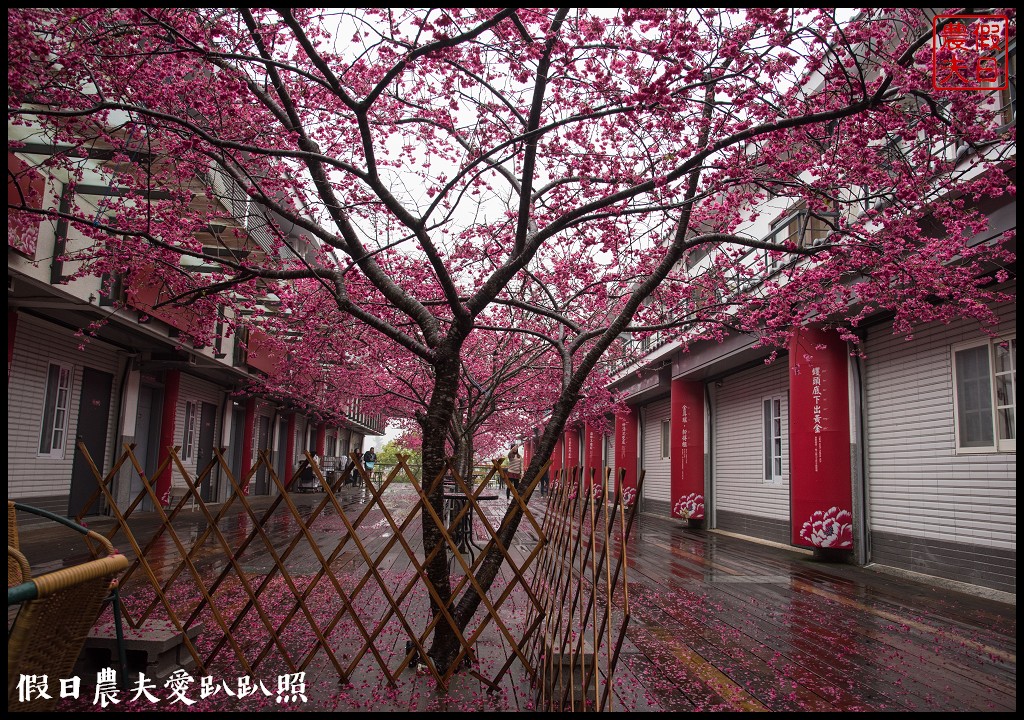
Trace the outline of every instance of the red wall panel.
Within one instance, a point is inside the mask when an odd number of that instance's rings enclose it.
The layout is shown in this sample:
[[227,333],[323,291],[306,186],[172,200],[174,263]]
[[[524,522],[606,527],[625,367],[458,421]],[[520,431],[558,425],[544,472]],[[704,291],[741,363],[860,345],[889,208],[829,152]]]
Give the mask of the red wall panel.
[[849,395],[848,376],[848,349],[846,343],[833,332],[805,327],[790,343],[790,487],[792,543],[800,546],[852,549],[852,498]]
[[671,382],[671,458],[670,462],[672,510],[673,517],[704,519],[704,383],[676,379]]
[[631,494],[634,501],[636,497],[637,478],[638,422],[638,412],[634,410],[616,412],[615,421],[615,471],[616,483],[622,475],[621,470],[626,470],[622,482],[622,491],[627,498]]

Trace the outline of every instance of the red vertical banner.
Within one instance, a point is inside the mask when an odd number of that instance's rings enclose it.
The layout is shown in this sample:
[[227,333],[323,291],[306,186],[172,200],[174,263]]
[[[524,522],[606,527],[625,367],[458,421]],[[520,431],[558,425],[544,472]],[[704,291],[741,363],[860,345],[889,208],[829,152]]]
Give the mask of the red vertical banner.
[[846,343],[833,332],[804,327],[792,340],[790,346],[790,469],[791,539],[795,546],[852,549],[852,496],[848,369],[848,349]]
[[565,465],[567,469],[580,466],[580,445],[578,429],[572,428],[564,432],[565,461]]
[[[161,423],[159,459],[161,463],[166,459],[168,450],[175,445],[177,405],[180,393],[180,370],[168,370],[165,375],[165,381]],[[156,479],[155,491],[162,506],[167,507],[170,501],[173,462],[172,461]]]
[[603,474],[602,451],[603,437],[590,423],[584,425],[584,467],[585,477],[591,480],[592,485],[603,486]]
[[627,505],[636,500],[637,474],[638,429],[638,413],[634,410],[617,412],[615,416],[615,444],[614,474],[617,484],[623,468],[625,472],[621,490]]
[[284,480],[286,487],[291,484],[294,474],[295,442],[296,418],[296,413],[290,413],[287,419],[286,430],[285,469],[287,476]]
[[559,480],[559,474],[563,466],[562,458],[563,452],[563,443],[561,438],[557,438],[551,454],[551,462],[549,470],[551,486],[557,487]]
[[572,428],[564,432],[563,436],[564,456],[564,465],[566,477],[571,479],[576,472],[577,483],[577,487],[583,487],[583,483],[578,469],[581,463],[579,433],[577,428]]
[[243,494],[249,495],[249,483],[247,479],[253,460],[253,448],[257,401],[255,397],[249,397],[246,403],[244,419],[243,438],[242,460],[240,472],[240,477],[236,480],[242,484]]
[[671,482],[672,516],[687,519],[703,519],[705,515],[704,479],[704,390],[703,383],[674,378],[671,384],[670,462]]
[[322,423],[318,425],[316,434],[315,451],[318,457],[322,459],[324,457],[326,440],[326,431],[327,429],[326,424]]

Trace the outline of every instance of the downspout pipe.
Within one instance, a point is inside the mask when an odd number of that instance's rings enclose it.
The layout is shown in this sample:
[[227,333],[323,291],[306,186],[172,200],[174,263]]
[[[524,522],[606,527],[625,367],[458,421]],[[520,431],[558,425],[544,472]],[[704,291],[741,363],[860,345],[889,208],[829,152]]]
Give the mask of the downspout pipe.
[[852,476],[854,485],[852,495],[853,500],[854,534],[854,562],[859,565],[867,565],[871,556],[868,509],[869,505],[869,493],[867,473],[867,448],[865,422],[866,415],[862,360],[856,353],[851,360],[851,423],[854,430],[853,445],[851,449]]

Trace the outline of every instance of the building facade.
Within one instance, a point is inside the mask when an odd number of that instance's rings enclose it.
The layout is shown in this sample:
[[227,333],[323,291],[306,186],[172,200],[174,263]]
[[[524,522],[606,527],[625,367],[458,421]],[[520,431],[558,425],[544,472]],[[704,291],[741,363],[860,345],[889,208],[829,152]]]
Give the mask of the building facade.
[[[1016,593],[1016,306],[1010,302],[994,308],[999,326],[982,330],[977,322],[930,323],[914,327],[912,340],[895,333],[891,316],[879,314],[858,324],[856,346],[814,327],[802,328],[787,349],[758,348],[753,337],[734,334],[720,342],[700,341],[682,348],[679,343],[634,342],[635,361],[621,371],[615,384],[629,408],[613,418],[600,446],[602,466],[613,469],[631,495],[642,472],[644,482],[637,498],[642,512],[684,520],[692,525],[813,550],[824,556],[865,565],[872,563]],[[1016,201],[1008,195],[987,205],[988,228],[971,242],[987,243],[1016,228]],[[581,464],[575,450],[586,429],[572,426],[555,448],[550,472]],[[787,211],[770,202],[753,222],[753,235],[771,239]],[[1011,271],[1001,287],[1005,295],[1015,298],[1015,279]]]
[[[229,497],[235,483],[243,483],[248,494],[267,495],[278,492],[271,470],[285,483],[309,449],[323,457],[360,448],[363,436],[383,433],[381,417],[362,415],[356,408],[317,407],[315,399],[303,398],[294,403],[250,394],[248,389],[261,374],[272,371],[277,357],[262,351],[259,325],[247,326],[242,334],[220,330],[226,318],[200,318],[186,307],[160,304],[162,284],[156,271],[116,279],[76,275],[79,264],[61,259],[93,242],[67,223],[43,221],[30,228],[8,226],[8,497],[72,517],[106,511],[105,502],[93,500],[97,487],[89,459],[105,476],[129,445],[163,505],[189,492],[178,466],[166,462],[168,447],[178,447],[183,469],[194,478],[220,454],[225,460],[201,478],[200,491],[205,500],[216,503]],[[34,186],[33,203],[68,209],[73,203],[80,214],[101,213],[102,198],[117,190],[103,183],[105,156],[100,150],[81,160],[94,166],[96,185],[78,184],[75,192],[53,172],[47,177],[33,169],[61,148],[30,143],[9,154],[9,200],[16,204]],[[219,243],[222,250],[260,251],[259,235],[243,217],[234,233],[200,238],[208,245]],[[112,476],[116,502],[127,504],[143,490],[141,478],[127,463]],[[218,322],[215,343],[199,348],[182,340],[182,332],[196,322]],[[263,456],[267,460],[247,483],[244,472]],[[223,214],[230,217],[231,202],[223,200]],[[153,502],[147,495],[142,508],[152,509]]]
[[[858,328],[860,347],[852,347],[835,334],[806,328],[769,364],[769,349],[755,347],[754,339],[736,335],[720,343],[696,343],[683,352],[676,343],[654,348],[619,377],[617,385],[629,407],[605,439],[604,463],[645,475],[640,500],[642,512],[687,520],[707,528],[819,551],[862,564],[875,563],[1015,593],[1016,487],[1016,307],[1009,303],[994,309],[1001,321],[997,328],[984,332],[976,322],[932,323],[915,328],[911,341],[894,333],[890,318],[878,315]],[[986,239],[1015,228],[1015,203],[1011,200],[992,211]],[[1003,289],[1015,296],[1015,280]]]

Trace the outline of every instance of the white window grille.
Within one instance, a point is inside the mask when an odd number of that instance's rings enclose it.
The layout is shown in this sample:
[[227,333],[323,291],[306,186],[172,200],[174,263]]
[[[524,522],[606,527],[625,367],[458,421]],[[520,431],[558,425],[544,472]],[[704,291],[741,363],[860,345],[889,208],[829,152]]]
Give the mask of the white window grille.
[[65,450],[72,381],[72,368],[61,364],[49,363],[38,452],[39,457],[46,457],[54,459],[64,459]]
[[957,346],[953,350],[954,402],[957,453],[1015,452],[1016,338],[1011,337],[974,344]]

